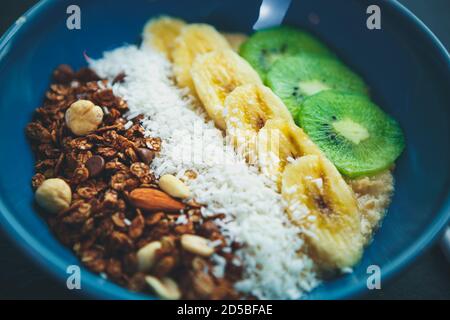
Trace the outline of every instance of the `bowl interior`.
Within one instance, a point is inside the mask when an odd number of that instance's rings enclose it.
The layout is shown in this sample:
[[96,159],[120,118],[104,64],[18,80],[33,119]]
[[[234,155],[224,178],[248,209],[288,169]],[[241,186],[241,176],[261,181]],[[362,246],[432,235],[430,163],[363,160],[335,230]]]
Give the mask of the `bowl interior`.
[[[180,17],[192,22],[208,22],[222,30],[250,33],[259,16],[259,24],[283,22],[308,29],[324,41],[351,67],[365,78],[371,89],[373,99],[400,122],[406,137],[406,150],[399,160],[395,171],[396,189],[394,199],[383,225],[354,272],[322,285],[310,294],[309,298],[344,298],[366,287],[367,266],[374,264],[381,267],[382,276],[387,276],[420,252],[431,240],[448,219],[448,190],[450,178],[450,133],[449,118],[450,86],[448,57],[418,22],[395,4],[379,2],[382,12],[382,30],[366,29],[366,7],[376,1],[343,1],[313,0],[293,1],[284,17],[284,10],[290,1],[266,1],[260,15],[261,0],[233,1],[205,0],[177,1],[133,1],[131,5],[119,0],[107,1],[79,1],[81,12],[81,30],[68,30],[66,25],[68,1],[44,1],[15,24],[0,46],[0,220],[5,228],[19,244],[49,270],[64,280],[68,264],[77,264],[76,258],[53,237],[43,220],[36,214],[30,180],[33,174],[33,158],[24,134],[24,127],[31,118],[33,110],[41,104],[53,70],[58,64],[67,63],[76,68],[85,65],[83,52],[94,58],[100,57],[103,51],[128,43],[139,43],[141,27],[149,17],[162,13]],[[143,296],[131,293],[84,270],[81,286],[89,293],[99,297],[120,298],[138,298]]]

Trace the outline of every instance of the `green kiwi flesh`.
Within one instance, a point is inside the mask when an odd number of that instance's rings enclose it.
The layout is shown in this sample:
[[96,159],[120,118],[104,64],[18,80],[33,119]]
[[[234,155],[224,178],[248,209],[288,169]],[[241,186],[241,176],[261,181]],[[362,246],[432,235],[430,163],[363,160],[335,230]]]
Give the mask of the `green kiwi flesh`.
[[241,45],[239,52],[241,56],[245,58],[255,69],[259,74],[262,80],[264,81],[268,70],[274,62],[283,57],[295,55],[301,53],[311,53],[332,56],[334,56],[325,45],[308,33],[292,27],[286,26],[277,27],[260,30],[255,33]]
[[303,129],[334,164],[341,173],[349,177],[355,177],[372,175],[390,167],[403,151],[405,144],[403,133],[398,123],[367,98],[361,95],[333,90],[327,90],[306,98],[303,103],[298,115],[298,121]]
[[287,57],[280,59],[273,64],[268,73],[266,78],[268,86],[282,99],[295,118],[305,98],[325,90],[333,89],[366,95],[368,95],[367,86],[361,78],[336,59],[321,56],[306,54],[302,54],[294,57]]

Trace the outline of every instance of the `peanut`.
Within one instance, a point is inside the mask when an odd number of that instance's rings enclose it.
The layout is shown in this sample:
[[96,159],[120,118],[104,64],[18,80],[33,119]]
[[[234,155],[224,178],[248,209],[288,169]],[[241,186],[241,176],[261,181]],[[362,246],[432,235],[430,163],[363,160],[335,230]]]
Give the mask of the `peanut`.
[[52,178],[44,181],[39,187],[36,191],[35,196],[37,203],[43,208],[47,210],[52,213],[57,213],[68,208],[69,208],[72,198],[72,194],[70,186],[63,180],[59,178]]
[[190,197],[191,193],[188,187],[179,179],[172,175],[168,174],[161,176],[159,182],[159,187],[164,191],[173,197],[179,198],[182,199],[186,199]]
[[160,249],[162,247],[161,242],[157,241],[154,241],[149,243],[138,250],[137,254],[138,262],[138,267],[139,271],[149,271],[155,262],[156,255],[156,251]]
[[145,278],[146,282],[151,289],[162,299],[171,300],[177,300],[181,298],[181,293],[175,281],[169,278],[165,278],[159,279],[155,277],[151,276],[146,276]]
[[103,119],[103,111],[100,107],[95,105],[91,101],[87,100],[78,100],[71,105],[66,112],[65,116],[65,120],[68,127],[72,132],[74,134],[78,136],[82,136],[90,133],[96,130],[101,123]]
[[212,247],[208,246],[208,240],[202,237],[195,235],[187,234],[185,234],[181,236],[181,244],[184,250],[191,252],[200,256],[207,257],[211,256],[214,252],[214,250]]

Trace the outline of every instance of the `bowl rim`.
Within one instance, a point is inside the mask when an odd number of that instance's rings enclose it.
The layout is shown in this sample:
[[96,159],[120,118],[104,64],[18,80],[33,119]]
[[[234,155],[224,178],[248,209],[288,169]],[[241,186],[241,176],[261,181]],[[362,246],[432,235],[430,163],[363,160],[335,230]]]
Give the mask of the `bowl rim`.
[[[43,270],[57,279],[62,283],[66,281],[66,271],[67,263],[60,257],[49,249],[30,232],[25,230],[6,205],[0,193],[0,225],[13,244],[28,256]],[[447,189],[445,190],[439,205],[436,209],[437,217],[418,238],[383,268],[382,276],[383,284],[390,280],[433,244],[449,221],[450,213],[450,187],[447,182]],[[101,299],[156,299],[150,295],[134,293],[103,278],[83,268],[83,274],[81,295]],[[440,41],[427,26],[408,9],[397,1],[388,1],[383,4],[392,8],[395,13],[403,17],[410,24],[414,31],[419,33],[428,41],[430,46],[450,71],[450,57],[448,52]],[[10,26],[0,39],[0,64],[4,58],[4,52],[24,25],[24,21],[35,19],[42,14],[49,8],[56,5],[57,0],[42,0],[29,9]],[[365,282],[361,281],[352,286],[336,288],[321,299],[347,299],[361,294],[366,289]]]

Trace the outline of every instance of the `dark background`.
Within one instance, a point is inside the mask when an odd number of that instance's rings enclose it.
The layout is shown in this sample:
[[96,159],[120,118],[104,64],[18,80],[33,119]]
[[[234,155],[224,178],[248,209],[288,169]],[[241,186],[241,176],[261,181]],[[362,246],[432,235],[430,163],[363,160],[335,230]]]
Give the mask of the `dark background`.
[[[56,281],[39,268],[19,251],[0,231],[0,299],[66,299],[81,298],[81,296],[66,289],[65,285]],[[438,244],[436,244],[427,251],[400,275],[388,283],[382,284],[382,290],[376,290],[360,298],[369,299],[450,299],[450,264],[445,258]],[[399,0],[424,22],[432,30],[448,49],[450,45],[450,0]],[[2,0],[0,12],[0,34],[3,34],[6,30],[21,14],[38,1],[34,0]]]

